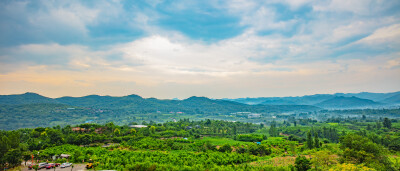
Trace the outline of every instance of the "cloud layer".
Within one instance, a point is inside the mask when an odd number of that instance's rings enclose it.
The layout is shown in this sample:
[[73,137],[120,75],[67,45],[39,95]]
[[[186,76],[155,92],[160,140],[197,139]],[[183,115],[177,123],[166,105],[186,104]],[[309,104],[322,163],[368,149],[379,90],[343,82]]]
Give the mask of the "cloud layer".
[[133,93],[148,97],[170,98],[177,97],[183,98],[194,95],[218,98],[229,97],[283,96],[322,93],[371,91],[378,92],[398,91],[400,86],[400,11],[400,2],[391,0],[381,1],[367,1],[363,0],[343,1],[339,0],[325,1],[270,1],[266,2],[254,1],[160,1],[145,2],[115,1],[0,1],[0,94],[7,94],[31,91],[54,97],[67,95],[78,96],[93,94],[124,95]]

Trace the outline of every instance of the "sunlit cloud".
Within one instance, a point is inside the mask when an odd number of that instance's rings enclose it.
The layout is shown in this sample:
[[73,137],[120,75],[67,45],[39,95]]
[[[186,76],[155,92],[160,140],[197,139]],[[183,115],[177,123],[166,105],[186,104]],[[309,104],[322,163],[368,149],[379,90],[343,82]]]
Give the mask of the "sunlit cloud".
[[176,97],[184,98],[193,95],[214,97],[275,96],[298,95],[322,93],[372,91],[378,92],[397,91],[400,86],[399,74],[400,48],[400,13],[395,8],[400,7],[400,3],[393,1],[289,1],[236,1],[192,1],[172,2],[156,1],[148,2],[111,1],[80,2],[12,1],[0,3],[0,34],[2,38],[0,46],[0,93],[5,94],[32,91],[54,97],[67,95],[80,96],[90,94],[124,95],[134,93],[147,97],[171,98]]

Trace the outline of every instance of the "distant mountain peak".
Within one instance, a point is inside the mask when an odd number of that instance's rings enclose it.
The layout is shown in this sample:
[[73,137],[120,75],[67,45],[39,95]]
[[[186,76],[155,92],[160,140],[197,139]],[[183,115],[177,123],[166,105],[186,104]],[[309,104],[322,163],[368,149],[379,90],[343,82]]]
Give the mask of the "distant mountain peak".
[[132,94],[125,97],[134,98],[138,98],[142,99],[142,97],[138,95],[134,94]]
[[[24,96],[36,96],[36,97],[46,97],[36,93],[33,93],[33,92],[27,92],[23,94],[20,94]],[[47,97],[46,98],[47,98]]]
[[190,97],[186,99],[185,100],[185,101],[200,100],[206,101],[210,101],[212,100],[206,97],[190,96],[192,97]]
[[381,104],[374,101],[368,99],[364,99],[353,96],[349,97],[341,96],[335,96],[332,98],[316,104],[316,106],[322,107],[325,108],[357,108],[372,107]]
[[36,93],[28,92],[27,92],[23,94],[9,95],[0,95],[0,104],[32,104],[49,103],[59,103],[53,99],[40,95]]

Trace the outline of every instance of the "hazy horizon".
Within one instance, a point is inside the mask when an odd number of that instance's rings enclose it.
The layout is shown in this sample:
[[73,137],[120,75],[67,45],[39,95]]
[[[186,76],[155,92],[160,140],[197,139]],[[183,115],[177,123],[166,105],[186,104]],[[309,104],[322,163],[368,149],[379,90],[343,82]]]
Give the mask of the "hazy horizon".
[[205,97],[213,99],[230,99],[249,98],[264,98],[283,97],[298,97],[315,95],[330,94],[348,94],[367,93],[382,93],[386,94],[389,93],[393,93],[400,92],[400,91],[395,91],[391,92],[349,92],[345,93],[341,92],[331,93],[321,93],[311,94],[307,94],[296,96],[269,96],[245,97],[238,97],[228,98],[226,97],[214,98],[206,96],[198,95],[194,95],[180,98],[176,97],[170,98],[160,98],[151,96],[149,97],[143,96],[139,94],[135,93],[127,94],[123,95],[119,95],[99,94],[90,94],[79,96],[74,96],[68,95],[53,97],[38,93],[34,92],[12,93],[14,94],[0,94],[1,95],[19,95],[27,93],[33,93],[38,94],[42,96],[52,98],[71,97],[82,97],[94,95],[105,96],[118,97],[122,97],[132,95],[137,95],[143,98],[148,98],[167,99],[173,99],[177,98],[181,100],[189,98],[194,96],[199,97]]
[[153,97],[166,99],[199,96],[215,98],[269,97],[298,96],[320,94],[370,92],[391,92],[400,91],[400,1],[387,0],[379,1],[354,0],[350,1],[333,0],[316,2],[308,0],[296,1],[244,1],[240,0],[226,1],[66,1],[22,1],[0,1],[0,94],[19,94],[27,92],[33,92],[49,97],[73,96],[78,97],[92,94],[118,96],[137,94],[143,97]]

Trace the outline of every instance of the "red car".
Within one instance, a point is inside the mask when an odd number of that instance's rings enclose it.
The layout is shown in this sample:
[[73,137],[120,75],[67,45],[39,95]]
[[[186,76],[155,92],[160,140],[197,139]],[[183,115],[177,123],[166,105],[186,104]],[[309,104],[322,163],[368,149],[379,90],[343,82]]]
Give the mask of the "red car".
[[59,163],[55,163],[55,167],[58,167],[62,164]]
[[50,169],[56,167],[54,163],[50,163],[46,165],[46,169]]
[[31,163],[28,167],[29,170],[33,169],[34,164],[33,166]]

